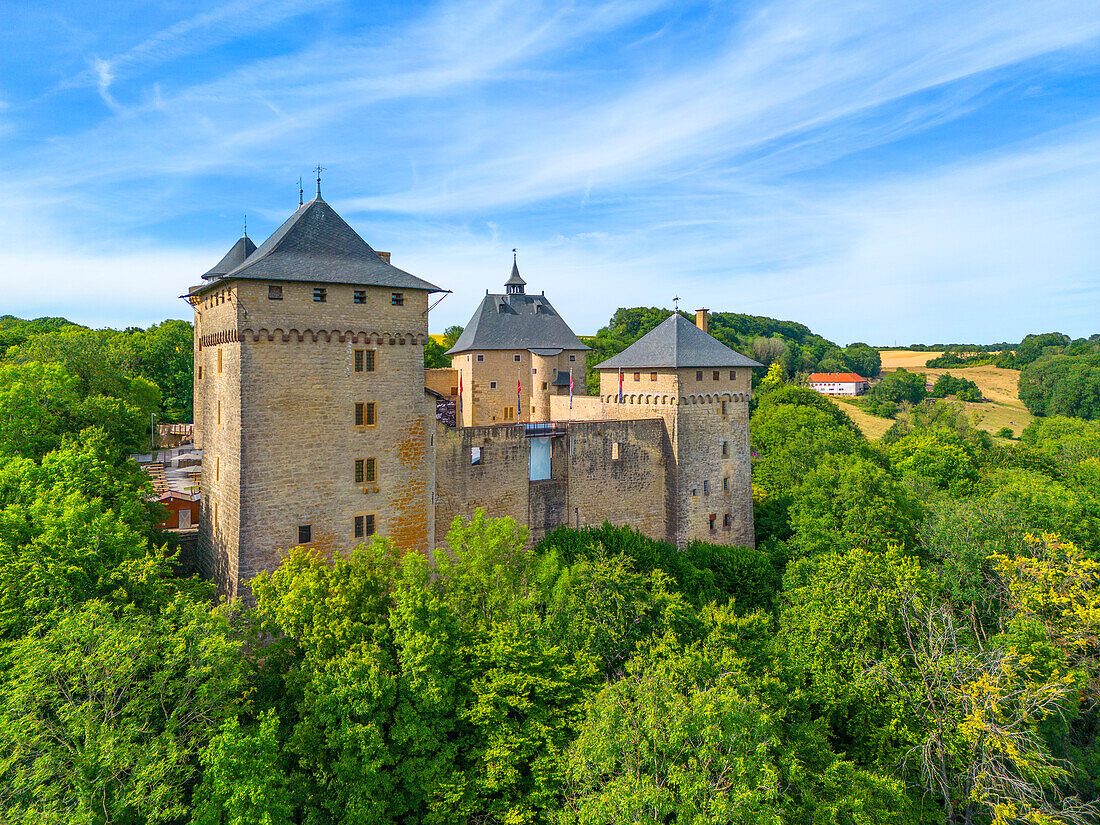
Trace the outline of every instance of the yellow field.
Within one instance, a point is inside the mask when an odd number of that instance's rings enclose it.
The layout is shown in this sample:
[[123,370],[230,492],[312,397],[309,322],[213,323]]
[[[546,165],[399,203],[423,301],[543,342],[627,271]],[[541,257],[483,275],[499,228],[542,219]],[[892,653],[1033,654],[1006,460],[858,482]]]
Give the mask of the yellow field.
[[[973,381],[977,384],[987,402],[964,404],[974,425],[993,434],[1003,427],[1010,427],[1016,436],[1034,419],[1019,399],[1017,393],[1018,371],[1001,369],[991,366],[969,367],[950,369],[931,369],[924,366],[927,361],[943,353],[904,351],[885,351],[881,353],[883,371],[891,371],[903,367],[909,371],[925,374],[932,383],[942,374],[947,373]],[[842,406],[870,439],[880,437],[885,430],[877,425],[878,419],[868,416],[872,421],[865,424],[850,412],[851,405],[846,404]]]
[[891,419],[882,418],[868,414],[854,402],[842,400],[838,397],[826,396],[850,417],[868,439],[879,439],[895,422]]

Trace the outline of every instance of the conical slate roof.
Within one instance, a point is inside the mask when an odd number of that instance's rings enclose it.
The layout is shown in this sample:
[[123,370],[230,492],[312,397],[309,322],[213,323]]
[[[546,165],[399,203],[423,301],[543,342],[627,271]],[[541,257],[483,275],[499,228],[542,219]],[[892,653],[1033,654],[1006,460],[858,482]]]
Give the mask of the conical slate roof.
[[731,349],[677,313],[673,313],[670,317],[620,353],[595,366],[596,370],[625,369],[724,367],[762,367],[763,365]]
[[227,278],[352,284],[433,291],[443,291],[432,284],[387,263],[319,196],[301,207],[248,257],[221,277]]
[[510,278],[506,282],[505,286],[516,285],[524,286],[526,283],[520,275],[518,268],[518,264],[514,262],[511,272]]
[[219,262],[202,276],[205,280],[223,276],[243,263],[257,248],[250,238],[244,236],[236,242],[233,246]]

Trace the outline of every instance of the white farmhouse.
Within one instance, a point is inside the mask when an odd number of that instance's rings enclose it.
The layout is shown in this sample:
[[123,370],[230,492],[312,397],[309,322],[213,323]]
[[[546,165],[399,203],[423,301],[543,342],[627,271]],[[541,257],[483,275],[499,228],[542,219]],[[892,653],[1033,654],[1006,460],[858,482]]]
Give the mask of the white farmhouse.
[[815,373],[810,375],[809,381],[812,388],[819,393],[827,395],[837,395],[854,396],[862,394],[867,391],[869,384],[868,380],[854,373]]

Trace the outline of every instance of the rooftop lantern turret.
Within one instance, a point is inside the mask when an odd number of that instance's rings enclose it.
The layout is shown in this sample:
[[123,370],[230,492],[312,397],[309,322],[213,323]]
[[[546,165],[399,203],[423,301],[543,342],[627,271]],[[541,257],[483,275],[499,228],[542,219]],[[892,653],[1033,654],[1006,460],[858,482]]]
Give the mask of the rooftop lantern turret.
[[524,294],[525,288],[525,281],[521,278],[516,257],[516,249],[513,249],[514,259],[510,277],[506,283],[506,293],[510,295],[517,295]]

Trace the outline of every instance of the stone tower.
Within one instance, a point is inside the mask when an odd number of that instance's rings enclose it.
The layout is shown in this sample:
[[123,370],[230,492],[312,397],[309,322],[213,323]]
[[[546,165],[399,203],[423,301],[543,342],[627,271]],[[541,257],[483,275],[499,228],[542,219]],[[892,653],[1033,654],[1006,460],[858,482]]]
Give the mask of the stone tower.
[[617,408],[611,415],[616,418],[662,418],[666,423],[675,465],[673,489],[670,493],[669,533],[680,546],[697,539],[714,543],[754,546],[749,419],[753,367],[763,366],[723,345],[706,332],[707,310],[699,310],[696,326],[676,312],[624,351],[596,366],[601,375],[601,401]]
[[460,380],[460,425],[465,427],[520,422],[545,422],[550,420],[550,397],[569,394],[570,369],[574,382],[574,395],[586,394],[585,352],[590,348],[583,345],[543,294],[529,296],[515,260],[503,294],[487,294],[449,353]]
[[353,546],[377,531],[390,536],[399,548],[429,552],[433,507],[434,467],[429,443],[434,407],[424,396],[423,348],[427,338],[428,295],[439,288],[393,266],[375,251],[322,199],[319,195],[299,209],[258,248],[244,238],[186,296],[194,308],[195,414],[196,445],[203,450],[202,503],[198,554],[201,572],[215,580],[222,596],[251,598],[246,582],[259,572],[277,567],[280,551],[302,543],[329,551]]

